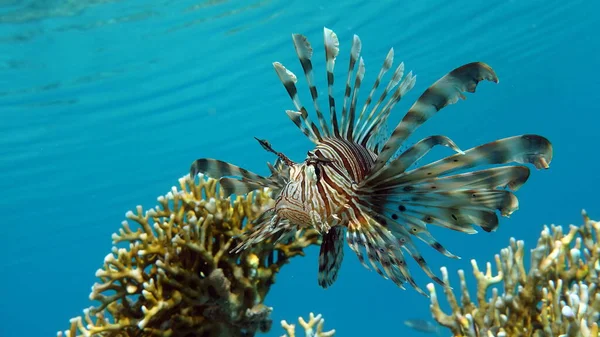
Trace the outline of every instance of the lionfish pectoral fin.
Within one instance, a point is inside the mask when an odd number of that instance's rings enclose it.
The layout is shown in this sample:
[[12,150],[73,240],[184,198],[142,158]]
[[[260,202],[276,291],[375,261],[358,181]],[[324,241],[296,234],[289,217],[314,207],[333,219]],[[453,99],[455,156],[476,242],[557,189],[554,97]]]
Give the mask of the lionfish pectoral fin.
[[281,219],[276,215],[271,216],[275,209],[269,209],[259,216],[250,229],[246,227],[244,233],[239,238],[241,241],[229,252],[236,254],[248,249],[252,246],[264,242],[268,242],[273,245],[284,239],[288,238],[289,235],[295,232],[296,228],[287,221],[280,221]]
[[365,186],[375,179],[379,181],[384,181],[391,176],[395,176],[405,171],[432,150],[436,146],[445,146],[460,154],[465,154],[452,140],[445,136],[438,135],[426,137],[407,149],[390,162],[389,166],[371,175],[360,182],[360,186]]
[[365,262],[363,251],[364,250],[370,263],[381,276],[385,279],[389,279],[402,289],[405,289],[404,284],[408,283],[417,291],[426,297],[428,295],[419,287],[412,276],[404,256],[403,250],[407,250],[411,256],[415,260],[431,279],[440,284],[444,285],[443,281],[432,272],[428,266],[425,260],[418,252],[414,244],[410,238],[410,234],[401,228],[390,228],[384,217],[376,214],[368,215],[369,211],[365,209],[363,214],[365,223],[357,224],[351,224],[348,228],[346,236],[350,248],[354,251],[365,268],[370,269]]
[[[411,234],[424,232],[418,228],[431,224],[468,233],[473,233],[472,225],[476,225],[488,232],[496,230],[499,223],[497,211],[503,216],[508,216],[519,208],[518,199],[513,193],[526,182],[530,174],[529,168],[525,166],[503,166],[459,173],[479,166],[514,163],[530,164],[545,169],[552,159],[552,146],[548,140],[543,137],[535,135],[522,135],[494,141],[442,159],[410,171],[404,171],[405,165],[396,164],[402,157],[385,166],[379,175],[360,187],[363,204],[367,207],[373,207],[393,220],[407,224]],[[503,189],[507,185],[512,191]]]
[[[535,135],[521,135],[491,142],[444,158],[407,172],[408,165],[415,157],[411,155],[401,156],[384,166],[379,174],[357,188],[358,201],[362,211],[372,217],[368,228],[361,224],[360,235],[353,235],[367,248],[397,243],[405,249],[428,275],[437,282],[442,282],[431,271],[416,247],[412,242],[412,238],[416,237],[444,255],[453,258],[458,258],[443,247],[428,230],[427,225],[430,224],[470,234],[476,232],[471,226],[476,225],[488,232],[495,231],[499,224],[499,215],[508,216],[519,207],[518,199],[513,192],[520,188],[529,178],[530,169],[522,165],[507,165],[477,170],[468,170],[481,166],[513,163],[532,164],[539,168],[546,168],[553,158],[552,146],[548,140],[543,137]],[[396,266],[405,264],[400,255],[391,250]],[[370,257],[378,260],[383,265],[390,262],[372,253]],[[400,274],[410,281],[406,272]],[[502,189],[507,186],[512,190]]]
[[318,282],[321,287],[326,288],[332,285],[336,281],[343,259],[344,254],[343,247],[343,226],[333,226],[327,233],[323,235],[323,237],[320,249],[319,258]]
[[220,186],[226,196],[233,195],[231,194],[239,195],[243,195],[248,193],[265,187],[265,185],[251,181],[247,181],[235,179],[235,178],[224,177],[219,179]]
[[283,186],[281,181],[277,179],[271,179],[264,177],[240,167],[223,161],[209,158],[202,158],[194,161],[190,168],[190,176],[193,180],[200,172],[220,181],[222,191],[227,196],[234,194],[241,195],[248,193],[255,190],[267,187],[277,191]]
[[404,141],[419,127],[439,111],[445,107],[465,98],[464,92],[474,93],[479,82],[486,80],[497,83],[499,82],[498,78],[493,69],[487,64],[480,62],[473,62],[464,65],[453,70],[441,78],[427,89],[423,93],[412,106],[407,113],[396,127],[378,155],[374,166],[371,173],[375,173],[384,166],[399,148]]

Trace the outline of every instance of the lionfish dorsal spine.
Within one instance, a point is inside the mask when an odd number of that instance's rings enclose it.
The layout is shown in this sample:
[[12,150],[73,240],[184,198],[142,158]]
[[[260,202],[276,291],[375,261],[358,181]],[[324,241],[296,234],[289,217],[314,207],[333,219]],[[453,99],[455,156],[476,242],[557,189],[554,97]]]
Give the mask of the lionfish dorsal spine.
[[[324,137],[335,137],[362,144],[372,151],[377,150],[372,140],[374,136],[386,131],[381,127],[381,123],[385,122],[392,108],[413,85],[415,77],[410,73],[408,77],[404,78],[404,63],[400,63],[395,70],[387,85],[373,107],[368,111],[376,91],[379,87],[385,74],[390,70],[393,64],[394,52],[393,48],[388,52],[373,86],[359,113],[357,109],[359,91],[365,75],[365,62],[361,56],[362,42],[357,35],[353,35],[349,56],[349,61],[341,114],[338,118],[334,93],[334,87],[335,77],[334,72],[336,60],[339,54],[339,40],[337,34],[328,28],[323,29],[325,53],[325,62],[329,110],[330,126],[327,122],[318,102],[318,90],[314,79],[312,58],[313,54],[313,49],[307,37],[300,34],[292,34],[293,43],[310,91],[319,126],[311,122],[306,109],[300,101],[296,86],[297,76],[277,61],[273,64],[279,78],[293,102],[296,110],[286,110],[287,115],[307,137],[316,144],[321,143]],[[390,99],[386,103],[386,98],[391,95]],[[397,90],[393,91],[396,86],[400,86]]]
[[318,103],[318,92],[314,82],[313,68],[312,61],[313,50],[306,37],[300,34],[292,34],[292,37],[296,52],[304,72],[311,95],[314,107],[321,127],[321,131],[324,136],[327,137],[331,136],[328,126]]
[[357,73],[352,93],[351,103],[348,120],[349,119],[346,135],[346,139],[350,139],[350,140],[354,139],[353,133],[354,135],[355,123],[356,105],[361,84],[365,74],[365,68],[364,61],[362,57],[360,57],[359,62]]
[[355,127],[357,131],[353,139],[356,139],[358,144],[360,142],[361,136],[369,120],[373,117],[375,110],[373,109],[368,116],[365,116],[365,113],[369,106],[372,101],[373,97],[381,82],[383,77],[391,67],[393,64],[394,54],[394,50],[395,49],[391,48],[385,58],[382,66],[375,81],[371,90],[366,100],[356,121],[356,125]]
[[404,67],[403,63],[401,63],[396,70],[388,86],[385,90],[380,99],[376,105],[376,109],[382,103],[389,92],[395,88],[397,88],[384,106],[374,117],[367,127],[365,132],[359,140],[360,144],[364,146],[368,146],[372,144],[373,137],[388,130],[381,129],[384,125],[392,108],[397,104],[408,91],[412,89],[416,81],[416,76],[413,76],[411,71],[406,77],[403,77]]
[[498,83],[498,78],[492,68],[485,64],[480,62],[473,62],[457,68],[453,70],[441,78],[428,88],[422,94],[411,107],[403,118],[393,131],[390,137],[383,146],[372,169],[372,173],[375,174],[383,167],[399,148],[404,141],[420,126],[439,111],[445,107],[455,103],[460,99],[464,99],[464,92],[469,92],[474,93],[478,83],[483,80],[487,80],[493,82]]
[[320,132],[316,125],[309,118],[307,110],[301,103],[295,83],[297,82],[297,78],[294,73],[288,70],[279,62],[274,62],[273,65],[278,76],[293,102],[297,111],[288,110],[287,112],[288,116],[301,130],[310,140],[316,143],[322,139]]
[[331,123],[333,130],[333,135],[336,137],[340,137],[340,133],[339,128],[336,110],[334,90],[334,74],[335,60],[339,53],[339,41],[337,35],[331,30],[327,28],[324,28],[324,43],[325,49],[328,93],[328,97],[330,112]]
[[[344,93],[343,104],[341,118],[341,136],[345,139],[347,139],[347,133],[349,125],[350,119],[348,115],[349,113],[349,103],[353,89],[352,82],[352,76],[354,72],[355,64],[357,63],[362,47],[360,39],[357,35],[354,35],[349,59],[349,63],[346,81],[346,85]],[[360,76],[358,70],[356,76]]]

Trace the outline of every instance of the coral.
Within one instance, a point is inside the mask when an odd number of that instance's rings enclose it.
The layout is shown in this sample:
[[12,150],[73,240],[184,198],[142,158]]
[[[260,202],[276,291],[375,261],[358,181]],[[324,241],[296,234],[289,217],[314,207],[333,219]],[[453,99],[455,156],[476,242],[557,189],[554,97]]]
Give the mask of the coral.
[[252,336],[258,331],[267,332],[272,324],[269,315],[272,309],[262,304],[281,267],[294,256],[303,255],[303,249],[313,244],[318,244],[320,239],[316,231],[310,230],[295,233],[295,237],[275,243],[267,239],[238,255],[228,253],[246,230],[252,228],[252,220],[274,203],[270,196],[270,189],[258,190],[231,200],[222,196],[216,180],[200,176],[199,183],[186,176],[180,179],[180,189],[173,187],[171,192],[158,198],[159,205],[145,212],[140,205],[135,212],[128,212],[126,216],[135,226],[124,220],[121,230],[112,236],[114,247],[96,274],[101,282],[94,284],[89,298],[100,303],[84,311],[83,317],[72,318],[70,331],[58,332],[58,336],[187,336]]
[[[335,335],[335,330],[323,331],[323,326],[325,321],[320,314],[316,316],[311,312],[309,316],[309,321],[307,322],[301,317],[298,318],[299,323],[305,331],[305,337],[331,337]],[[287,334],[282,335],[281,337],[295,337],[295,324],[289,324],[284,319],[281,323],[282,327],[286,330]],[[316,331],[314,329],[316,326]]]
[[[473,271],[477,284],[476,300],[472,301],[468,290],[464,272],[459,270],[459,274],[462,296],[460,304],[448,284],[448,273],[446,268],[442,268],[443,277],[445,284],[444,291],[452,311],[451,315],[444,313],[440,307],[434,284],[428,284],[431,301],[430,309],[436,321],[441,325],[450,329],[455,336],[598,336],[598,320],[600,316],[600,292],[598,288],[598,275],[600,271],[600,246],[598,239],[600,232],[600,222],[592,221],[583,210],[583,225],[579,226],[572,225],[566,234],[560,226],[544,226],[536,247],[532,251],[528,270],[524,261],[525,251],[523,241],[510,240],[510,246],[501,250],[500,254],[495,256],[497,272],[494,276],[489,262],[485,273],[480,270],[476,261],[472,260]],[[491,286],[491,298],[485,299]],[[498,288],[503,283],[502,294]]]

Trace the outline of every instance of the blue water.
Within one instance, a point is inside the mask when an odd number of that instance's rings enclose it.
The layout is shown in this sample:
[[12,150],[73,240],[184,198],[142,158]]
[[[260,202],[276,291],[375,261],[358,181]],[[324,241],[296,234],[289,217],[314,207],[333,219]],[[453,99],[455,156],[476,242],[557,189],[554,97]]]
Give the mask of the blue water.
[[[68,327],[70,319],[92,304],[88,297],[96,272],[111,247],[111,234],[118,230],[126,212],[138,205],[150,207],[186,174],[193,159],[210,156],[239,164],[255,172],[267,174],[266,162],[275,159],[260,148],[252,136],[264,138],[290,157],[300,161],[311,146],[283,112],[293,107],[270,64],[277,60],[301,74],[289,34],[304,33],[314,44],[318,84],[324,83],[322,37],[323,25],[335,30],[340,38],[338,98],[342,93],[352,33],[361,37],[366,68],[369,87],[389,47],[395,47],[396,57],[417,74],[417,85],[393,111],[389,125],[394,125],[423,90],[454,67],[479,59],[493,66],[501,83],[481,83],[476,94],[436,115],[411,138],[412,143],[429,134],[446,134],[464,149],[497,139],[524,133],[538,133],[553,141],[555,156],[549,171],[533,171],[529,182],[517,193],[521,207],[492,234],[482,232],[471,236],[433,229],[434,234],[462,260],[452,261],[421,245],[434,271],[447,264],[456,283],[456,269],[463,268],[471,275],[470,259],[475,258],[483,265],[515,235],[532,248],[543,224],[580,224],[582,207],[595,219],[600,219],[600,206],[596,198],[600,186],[598,140],[598,98],[600,59],[598,2],[537,0],[507,1],[281,1],[115,1],[107,0],[47,1],[0,0],[0,171],[2,225],[0,271],[0,336],[52,336]],[[267,336],[280,336],[279,320],[294,321],[312,311],[324,314],[327,328],[336,328],[337,336],[416,335],[401,323],[406,318],[429,318],[429,301],[412,290],[402,291],[375,273],[365,270],[348,248],[338,282],[327,291],[317,287],[317,247],[283,269],[265,303],[273,307],[274,328]],[[416,281],[423,287],[430,281],[416,268]]]

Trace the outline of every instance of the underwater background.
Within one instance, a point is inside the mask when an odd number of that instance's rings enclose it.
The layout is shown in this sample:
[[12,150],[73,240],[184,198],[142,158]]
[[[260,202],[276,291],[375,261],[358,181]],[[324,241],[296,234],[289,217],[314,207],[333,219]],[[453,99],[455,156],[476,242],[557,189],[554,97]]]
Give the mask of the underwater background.
[[[334,29],[340,40],[335,96],[341,101],[349,50],[353,34],[360,35],[367,72],[365,84],[370,86],[389,48],[395,47],[397,65],[400,60],[418,76],[415,88],[394,108],[388,126],[394,127],[419,94],[445,73],[465,63],[482,60],[494,68],[501,82],[480,84],[476,94],[436,115],[409,139],[413,143],[429,134],[445,134],[465,149],[501,138],[526,133],[541,134],[552,141],[555,155],[549,170],[533,171],[528,183],[517,193],[521,207],[508,219],[502,218],[498,232],[467,235],[433,227],[431,231],[459,260],[448,259],[423,244],[418,245],[436,274],[441,266],[448,266],[452,279],[461,268],[471,275],[470,260],[488,261],[515,236],[532,249],[543,224],[579,224],[584,207],[592,218],[600,218],[600,204],[596,201],[600,180],[598,89],[600,85],[600,26],[598,1],[515,0],[511,1],[267,1],[224,1],[1,0],[0,5],[0,171],[2,225],[0,271],[0,337],[25,336],[53,336],[91,304],[88,298],[95,274],[112,247],[111,235],[119,229],[127,211],[139,205],[149,208],[187,173],[194,158],[220,158],[261,174],[269,174],[265,162],[275,160],[252,137],[265,138],[290,158],[301,161],[312,146],[284,113],[293,106],[271,65],[277,60],[301,74],[290,36],[293,32],[307,35],[315,50],[315,78],[323,91],[325,80],[322,27]],[[401,323],[406,319],[430,319],[429,300],[411,289],[404,290],[363,268],[349,248],[338,281],[326,291],[317,285],[317,246],[282,269],[265,302],[273,311],[274,326],[266,336],[281,336],[280,320],[293,321],[312,312],[324,314],[327,329],[336,328],[336,336],[419,335]],[[417,283],[423,287],[431,281],[410,261]]]

